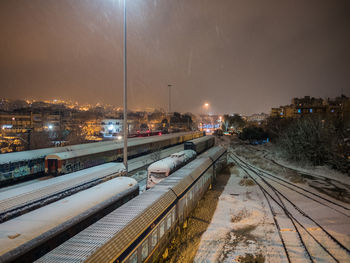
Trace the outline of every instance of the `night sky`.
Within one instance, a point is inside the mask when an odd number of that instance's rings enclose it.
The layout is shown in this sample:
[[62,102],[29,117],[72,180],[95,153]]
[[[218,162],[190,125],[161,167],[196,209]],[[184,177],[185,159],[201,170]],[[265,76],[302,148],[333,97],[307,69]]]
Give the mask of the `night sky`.
[[[294,1],[240,0],[128,0],[128,87],[129,105],[131,109],[156,108],[168,109],[168,84],[173,84],[173,110],[184,112],[203,112],[202,103],[210,102],[210,112],[249,114],[268,111],[273,107],[290,103],[291,98],[308,95],[318,97],[336,97],[343,93],[350,96],[350,0],[300,0]],[[76,100],[83,104],[100,102],[122,106],[122,74],[122,0],[0,0],[0,97],[17,98],[52,99],[56,98]]]

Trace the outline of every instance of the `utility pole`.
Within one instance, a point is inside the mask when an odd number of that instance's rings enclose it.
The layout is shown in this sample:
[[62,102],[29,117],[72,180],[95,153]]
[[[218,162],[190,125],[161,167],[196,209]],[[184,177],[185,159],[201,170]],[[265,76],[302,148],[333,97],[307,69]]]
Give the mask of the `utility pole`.
[[169,107],[168,112],[170,116],[171,110],[171,89],[172,85],[170,84],[168,84],[169,90]]
[[123,159],[124,164],[126,169],[126,173],[128,173],[128,155],[127,142],[128,134],[127,113],[127,17],[126,0],[124,0],[124,28],[123,33],[124,37],[123,50],[123,72],[124,88],[124,95],[123,97],[124,101],[123,106],[124,110],[123,114],[124,120],[123,124],[124,128],[124,133],[123,131],[124,138]]
[[171,115],[170,116],[171,112],[171,89],[172,85],[170,84],[168,84],[169,92],[169,107],[168,111],[169,119],[169,128],[170,130]]

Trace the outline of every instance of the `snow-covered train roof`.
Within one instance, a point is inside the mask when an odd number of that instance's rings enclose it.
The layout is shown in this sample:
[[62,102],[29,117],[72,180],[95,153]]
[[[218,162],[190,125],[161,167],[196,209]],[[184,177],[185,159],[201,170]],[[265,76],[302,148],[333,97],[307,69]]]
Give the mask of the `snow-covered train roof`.
[[10,153],[0,154],[0,165],[12,162],[12,163],[22,161],[44,158],[46,155],[56,153],[68,151],[74,151],[89,148],[102,146],[115,143],[115,141],[107,141],[103,142],[99,142],[82,144],[69,146],[48,148],[33,150],[17,152]]
[[180,152],[170,155],[170,156],[153,163],[148,168],[148,172],[167,172],[172,170],[176,167],[179,162],[180,161],[184,161],[188,160],[188,159],[196,156],[196,152],[192,150],[185,150]]
[[[150,225],[158,215],[162,214],[166,208],[176,200],[177,196],[167,188],[158,188],[155,190],[151,189],[132,199],[122,206],[118,208],[95,223],[82,231],[52,251],[40,258],[37,262],[84,262],[95,253],[103,246],[114,240],[116,242],[113,246],[115,251],[119,251],[130,243],[130,240],[134,240],[144,229],[144,227]],[[104,262],[112,262],[111,258],[112,254],[106,254],[101,258],[91,262],[101,262],[103,257]],[[117,234],[120,238],[114,239]],[[72,253],[67,252],[69,249]]]
[[[45,200],[53,195],[62,193],[80,185],[89,183],[90,181],[94,181],[100,178],[104,178],[111,175],[125,172],[125,166],[121,163],[107,163],[105,164],[89,168],[72,173],[27,185],[1,192],[0,193],[0,213],[12,210],[18,207],[22,207],[26,205],[29,205],[40,200]],[[7,201],[11,199],[11,202]]]
[[[123,140],[118,143],[110,144],[101,146],[73,151],[65,152],[61,152],[53,154],[46,155],[46,159],[53,159],[64,160],[77,157],[103,152],[115,150],[124,148],[123,147]],[[136,138],[134,140],[128,141],[128,147],[136,146],[137,145],[150,143],[157,142],[184,135],[189,133],[177,133],[175,134],[168,134],[160,136],[152,136],[148,137]]]
[[193,150],[184,150],[179,152],[169,155],[171,156],[169,157],[176,158],[184,157],[186,158],[190,158],[196,155],[196,152]]
[[[123,141],[117,140],[113,140],[111,141],[98,142],[73,145],[71,146],[55,147],[33,150],[17,152],[10,153],[0,154],[0,165],[8,163],[12,163],[37,159],[43,158],[47,155],[57,153],[65,152],[82,150],[84,149],[104,146],[111,145],[118,145],[122,146]],[[128,144],[131,145],[138,142],[142,140],[146,142],[152,142],[152,139],[162,137],[168,138],[175,135],[178,136],[190,133],[188,132],[184,132],[180,133],[158,136],[153,136],[145,138],[145,137],[136,138],[132,138],[128,139]]]
[[151,164],[148,168],[148,172],[168,172],[172,170],[176,167],[176,159],[169,157],[168,157]]
[[0,224],[0,261],[4,262],[19,254],[29,250],[38,242],[43,242],[52,236],[53,234],[58,233],[66,229],[92,214],[98,210],[114,202],[124,195],[128,189],[133,189],[138,184],[135,179],[127,177],[118,177],[53,203]]
[[208,157],[212,159],[212,160],[216,160],[218,158],[224,153],[226,152],[226,149],[222,146],[216,146],[212,148],[211,148],[199,156],[202,157]]
[[208,140],[212,138],[215,138],[211,135],[207,135],[205,136],[191,140],[186,143],[192,143],[190,142],[194,143],[198,143],[203,141]]

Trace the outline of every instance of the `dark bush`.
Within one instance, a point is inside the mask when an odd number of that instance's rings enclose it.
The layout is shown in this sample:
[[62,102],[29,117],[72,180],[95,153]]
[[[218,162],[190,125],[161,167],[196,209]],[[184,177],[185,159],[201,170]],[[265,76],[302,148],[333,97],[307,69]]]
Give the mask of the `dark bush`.
[[334,168],[345,172],[349,172],[349,164],[348,160],[349,152],[349,147],[345,140],[349,135],[343,125],[344,124],[337,119],[333,118],[322,118],[319,116],[308,116],[293,121],[280,135],[277,144],[281,151],[288,159],[296,161],[309,161],[316,165],[330,164]]
[[248,127],[243,129],[242,133],[240,133],[239,138],[243,140],[247,140],[251,141],[256,140],[263,140],[267,138],[268,138],[268,134],[260,127],[256,127],[255,126],[251,127]]

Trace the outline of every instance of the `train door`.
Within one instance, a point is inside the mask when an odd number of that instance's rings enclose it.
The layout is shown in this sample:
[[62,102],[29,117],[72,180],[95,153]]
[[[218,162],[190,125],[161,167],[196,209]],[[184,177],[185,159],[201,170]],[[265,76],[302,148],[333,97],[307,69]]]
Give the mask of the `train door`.
[[56,174],[54,175],[58,174],[58,160],[56,159],[48,159],[48,173],[51,174]]

